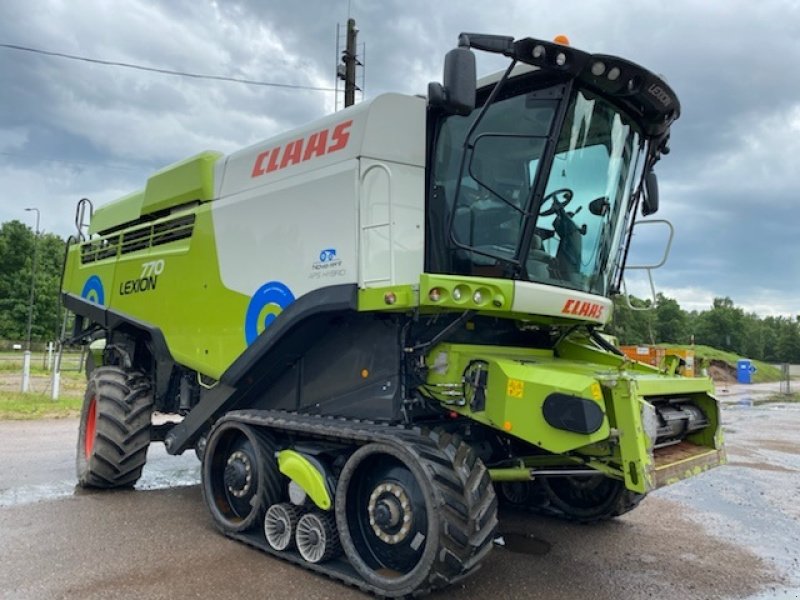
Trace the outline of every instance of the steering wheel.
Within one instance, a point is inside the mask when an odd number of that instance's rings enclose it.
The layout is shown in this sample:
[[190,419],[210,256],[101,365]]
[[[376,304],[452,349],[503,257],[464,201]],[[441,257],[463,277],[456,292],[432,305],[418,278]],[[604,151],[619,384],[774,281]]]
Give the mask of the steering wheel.
[[[549,216],[557,212],[561,212],[571,201],[574,196],[574,192],[568,188],[562,188],[545,195],[540,206],[544,207],[549,200],[553,205],[546,209],[540,208],[539,216]],[[558,199],[558,195],[563,195],[563,200]]]

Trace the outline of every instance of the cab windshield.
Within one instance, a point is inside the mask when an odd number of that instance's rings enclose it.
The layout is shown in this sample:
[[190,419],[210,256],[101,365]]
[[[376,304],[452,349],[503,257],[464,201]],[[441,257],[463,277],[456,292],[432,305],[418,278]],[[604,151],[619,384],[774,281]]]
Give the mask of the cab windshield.
[[[552,132],[561,100],[554,87],[501,99],[490,106],[465,145],[464,140],[480,109],[466,117],[450,116],[445,119],[437,135],[431,193],[431,220],[439,222],[429,224],[429,236],[445,235],[445,244],[429,243],[429,266],[434,272],[520,279],[605,295],[608,291],[613,265],[633,187],[638,180],[637,168],[643,143],[635,124],[609,102],[582,89],[572,92],[560,132]],[[546,181],[543,191],[536,182]],[[550,135],[556,143],[547,145]]]

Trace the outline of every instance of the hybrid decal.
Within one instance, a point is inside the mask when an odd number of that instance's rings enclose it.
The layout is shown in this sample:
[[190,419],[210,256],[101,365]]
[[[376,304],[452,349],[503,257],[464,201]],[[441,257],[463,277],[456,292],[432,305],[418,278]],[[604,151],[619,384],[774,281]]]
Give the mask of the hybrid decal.
[[349,130],[352,124],[352,120],[347,120],[331,128],[316,132],[305,138],[298,139],[260,153],[256,158],[251,175],[253,178],[291,166],[311,159],[338,151],[346,147],[350,134]]
[[325,249],[320,252],[319,258],[320,262],[333,261],[336,257],[336,251],[333,247],[329,249]]
[[120,283],[119,290],[119,295],[126,295],[143,292],[154,291],[156,288],[159,276],[163,273],[165,264],[163,259],[146,262],[142,264],[142,271],[138,278],[127,280]]
[[105,305],[105,296],[103,284],[98,275],[92,275],[87,280],[84,285],[81,293],[81,297],[93,303],[101,305]]
[[596,303],[569,298],[566,302],[561,312],[564,314],[573,315],[595,319],[601,319],[605,308],[603,305]]
[[271,281],[260,287],[252,296],[246,311],[244,332],[247,346],[252,344],[256,339],[275,319],[279,314],[296,299],[290,289],[282,283],[277,281]]
[[342,277],[346,275],[346,269],[342,268],[343,263],[342,259],[337,256],[337,252],[335,248],[322,249],[319,255],[319,260],[312,263],[312,268],[308,279],[317,279],[333,277]]

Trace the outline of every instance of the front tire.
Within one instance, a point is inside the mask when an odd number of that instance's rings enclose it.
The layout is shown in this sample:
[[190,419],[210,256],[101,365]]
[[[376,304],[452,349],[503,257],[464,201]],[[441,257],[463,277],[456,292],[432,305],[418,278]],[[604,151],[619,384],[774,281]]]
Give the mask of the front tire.
[[76,471],[79,487],[107,488],[131,487],[139,480],[145,463],[150,440],[153,399],[150,381],[140,371],[124,370],[115,366],[96,367],[91,373],[87,386],[81,415],[76,457]]

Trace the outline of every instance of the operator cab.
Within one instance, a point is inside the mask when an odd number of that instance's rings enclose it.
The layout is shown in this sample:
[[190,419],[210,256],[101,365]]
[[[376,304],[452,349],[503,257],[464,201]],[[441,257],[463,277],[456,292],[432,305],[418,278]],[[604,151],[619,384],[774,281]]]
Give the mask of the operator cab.
[[[677,98],[663,81],[639,66],[615,57],[591,55],[557,44],[530,39],[520,40],[462,34],[456,58],[461,60],[465,46],[499,51],[514,59],[504,75],[477,90],[474,103],[461,102],[448,109],[449,92],[462,93],[463,81],[445,82],[445,93],[431,89],[426,272],[502,278],[534,282],[605,296],[612,292],[624,261],[630,229],[645,180],[651,187],[650,194],[644,194],[643,213],[655,212],[655,183],[652,167],[666,147],[670,123],[680,114]],[[446,65],[446,77],[468,78],[467,69],[456,68]]]

